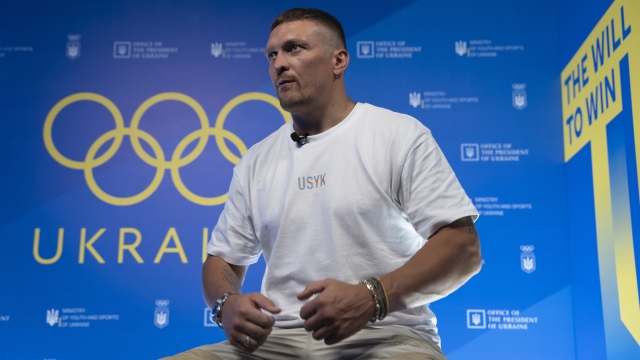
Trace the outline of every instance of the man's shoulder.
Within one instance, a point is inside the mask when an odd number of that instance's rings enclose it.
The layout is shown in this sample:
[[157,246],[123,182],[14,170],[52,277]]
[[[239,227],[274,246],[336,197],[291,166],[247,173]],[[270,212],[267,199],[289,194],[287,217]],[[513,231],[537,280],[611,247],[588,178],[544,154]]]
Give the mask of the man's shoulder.
[[370,129],[377,131],[384,131],[395,136],[401,135],[405,135],[409,137],[417,137],[425,134],[429,134],[430,130],[421,122],[417,119],[407,114],[401,113],[385,108],[366,103],[364,103],[362,116],[371,126],[366,126]]

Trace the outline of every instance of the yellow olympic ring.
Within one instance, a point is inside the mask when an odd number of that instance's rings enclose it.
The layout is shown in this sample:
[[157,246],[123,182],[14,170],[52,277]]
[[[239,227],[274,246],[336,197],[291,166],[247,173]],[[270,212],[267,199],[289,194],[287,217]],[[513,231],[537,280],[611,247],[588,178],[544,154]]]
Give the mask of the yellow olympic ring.
[[[43,136],[46,149],[53,158],[62,165],[77,170],[83,170],[88,187],[100,200],[113,205],[124,206],[136,204],[146,199],[156,191],[163,179],[165,170],[169,170],[176,189],[187,199],[197,204],[210,206],[222,204],[227,200],[227,194],[211,197],[199,196],[188,189],[180,177],[180,168],[193,162],[204,150],[210,136],[215,137],[216,143],[223,156],[234,165],[241,160],[228,147],[225,140],[231,142],[243,157],[248,148],[238,136],[223,128],[227,116],[237,106],[247,101],[256,100],[267,102],[278,110],[286,122],[291,121],[291,114],[283,110],[275,97],[264,93],[252,92],[240,95],[230,100],[219,113],[214,128],[209,127],[209,120],[204,110],[198,102],[186,95],[174,92],[161,93],[151,97],[142,103],[133,114],[130,127],[126,128],[120,111],[109,99],[99,94],[84,92],[70,95],[57,102],[46,117],[43,129]],[[115,123],[115,129],[106,132],[92,143],[83,161],[72,160],[61,154],[54,144],[52,134],[53,123],[58,114],[67,106],[77,101],[92,101],[103,105],[113,116]],[[155,167],[156,171],[152,181],[141,193],[127,197],[117,197],[109,194],[100,188],[95,179],[93,169],[105,163],[113,157],[122,143],[124,136],[129,136],[132,147],[139,158],[149,165]],[[168,100],[180,101],[192,108],[198,116],[200,127],[183,138],[176,147],[169,161],[165,161],[165,155],[157,140],[139,127],[143,115],[153,105]],[[96,158],[99,148],[112,139],[114,140],[105,153]],[[150,155],[140,144],[140,138],[149,145],[155,156]],[[191,152],[182,157],[184,151],[192,142],[197,140],[197,144]]]

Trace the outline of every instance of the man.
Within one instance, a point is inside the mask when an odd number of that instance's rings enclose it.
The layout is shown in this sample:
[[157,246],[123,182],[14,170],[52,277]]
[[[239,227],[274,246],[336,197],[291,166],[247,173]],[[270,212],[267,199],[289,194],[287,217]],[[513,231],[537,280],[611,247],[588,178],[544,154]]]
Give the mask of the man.
[[[209,255],[203,267],[203,294],[229,340],[176,355],[176,359],[196,358],[213,359],[338,359],[446,359],[440,350],[434,315],[426,305],[451,293],[479,271],[481,262],[478,237],[473,222],[478,215],[427,128],[411,117],[350,100],[345,91],[344,77],[349,61],[343,29],[335,17],[315,9],[289,9],[274,20],[265,52],[269,63],[269,72],[283,109],[292,113],[294,120],[251,148],[234,170],[227,201],[207,249]],[[267,264],[261,293],[240,294],[247,266],[257,261],[262,252]]]

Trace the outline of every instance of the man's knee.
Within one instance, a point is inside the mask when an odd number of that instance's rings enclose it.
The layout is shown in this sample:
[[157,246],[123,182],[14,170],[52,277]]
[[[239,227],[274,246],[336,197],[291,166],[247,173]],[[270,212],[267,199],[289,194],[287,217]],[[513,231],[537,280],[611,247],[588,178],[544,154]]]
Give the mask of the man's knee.
[[425,350],[429,353],[421,352],[408,352],[392,356],[387,359],[396,360],[445,360],[447,359],[436,346],[423,339],[420,340],[410,336],[400,334],[392,335],[390,340],[397,345],[403,345]]
[[193,349],[188,351],[177,354],[176,355],[164,358],[161,360],[225,360],[220,357],[208,351],[200,349]]

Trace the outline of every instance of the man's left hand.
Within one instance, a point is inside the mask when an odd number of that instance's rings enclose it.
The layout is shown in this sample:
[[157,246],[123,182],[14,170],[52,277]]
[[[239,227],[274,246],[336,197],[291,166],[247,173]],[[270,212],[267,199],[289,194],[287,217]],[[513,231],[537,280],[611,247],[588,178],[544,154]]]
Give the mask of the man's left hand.
[[305,330],[313,332],[312,337],[317,340],[323,340],[328,345],[338,343],[362,329],[372,318],[375,314],[375,305],[370,292],[364,284],[353,285],[333,279],[327,279],[311,283],[297,296],[300,301],[308,299],[315,294],[319,295],[304,305],[300,311],[301,318],[305,320],[304,326]]

